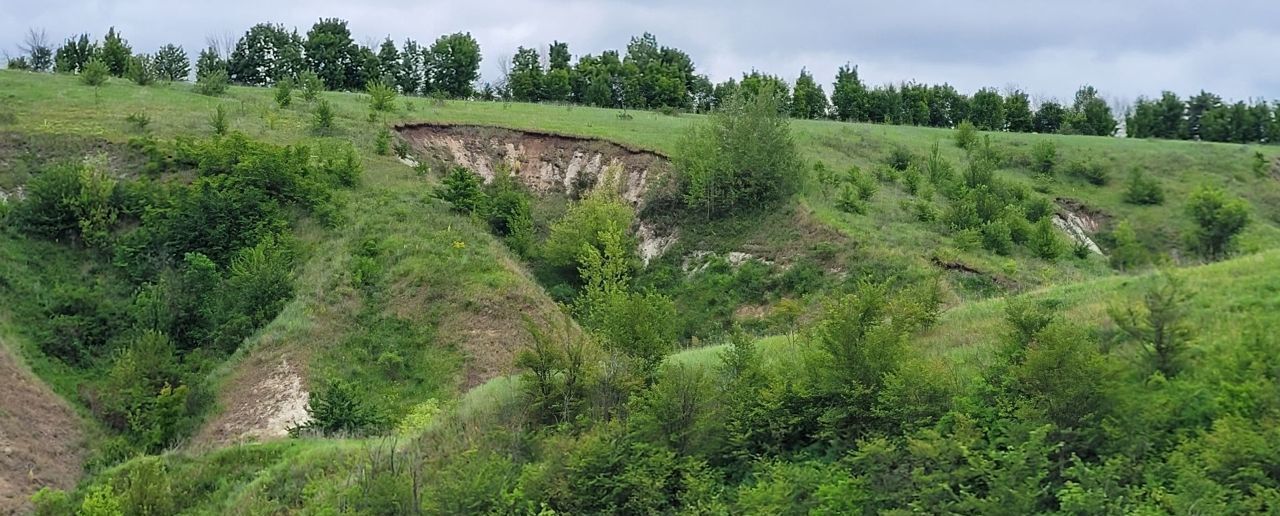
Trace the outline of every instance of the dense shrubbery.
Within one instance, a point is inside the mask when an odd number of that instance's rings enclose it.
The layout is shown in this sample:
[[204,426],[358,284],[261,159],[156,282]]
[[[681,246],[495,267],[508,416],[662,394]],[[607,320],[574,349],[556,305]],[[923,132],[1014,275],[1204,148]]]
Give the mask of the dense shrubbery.
[[773,95],[736,96],[721,105],[706,122],[695,125],[681,141],[673,160],[678,173],[684,202],[691,211],[712,217],[769,206],[791,194],[801,181],[802,164],[790,133],[788,120],[781,115]]
[[41,295],[42,305],[31,317],[38,344],[46,354],[75,368],[103,368],[100,377],[81,391],[93,413],[115,434],[98,460],[110,462],[139,451],[157,452],[184,436],[211,401],[202,379],[215,358],[231,354],[247,336],[273,319],[293,293],[293,255],[288,236],[292,210],[303,210],[327,219],[333,212],[332,188],[351,183],[359,174],[359,164],[349,152],[327,152],[317,161],[306,148],[280,147],[254,142],[239,133],[208,141],[179,140],[162,152],[153,141],[146,144],[150,174],[174,170],[195,171],[193,182],[154,182],[149,179],[117,180],[107,170],[104,160],[48,167],[30,182],[26,199],[18,203],[8,223],[31,236],[83,246],[96,255],[113,258],[114,268],[87,285],[59,284]]

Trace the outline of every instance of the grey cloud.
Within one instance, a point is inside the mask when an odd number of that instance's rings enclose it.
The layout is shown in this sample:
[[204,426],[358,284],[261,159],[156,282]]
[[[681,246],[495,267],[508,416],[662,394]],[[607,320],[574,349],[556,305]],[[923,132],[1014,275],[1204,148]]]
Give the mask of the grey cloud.
[[273,21],[305,31],[317,18],[333,16],[348,20],[357,41],[378,41],[389,35],[398,42],[410,37],[426,43],[447,32],[468,31],[479,39],[485,57],[482,72],[488,80],[498,76],[498,58],[511,55],[518,45],[542,48],[553,40],[567,41],[574,54],[624,48],[630,36],[647,31],[657,35],[661,43],[689,51],[700,71],[719,81],[754,68],[792,80],[804,66],[829,88],[836,67],[846,62],[857,64],[864,79],[874,84],[907,80],[950,83],[962,90],[1017,85],[1036,96],[1066,98],[1082,83],[1091,83],[1111,97],[1126,99],[1171,89],[1183,95],[1205,88],[1231,98],[1280,97],[1280,67],[1273,66],[1280,51],[1280,1],[1244,0],[1214,3],[1158,0],[1049,2],[1044,0],[851,2],[828,1],[794,2],[635,0],[573,1],[538,0],[517,2],[459,1],[276,2],[237,0],[188,4],[159,0],[74,0],[58,1],[8,0],[0,8],[0,48],[13,52],[28,26],[44,27],[54,41],[85,30],[98,37],[113,24],[140,50],[152,50],[167,42],[180,43],[194,55],[209,34],[241,33],[255,22]]

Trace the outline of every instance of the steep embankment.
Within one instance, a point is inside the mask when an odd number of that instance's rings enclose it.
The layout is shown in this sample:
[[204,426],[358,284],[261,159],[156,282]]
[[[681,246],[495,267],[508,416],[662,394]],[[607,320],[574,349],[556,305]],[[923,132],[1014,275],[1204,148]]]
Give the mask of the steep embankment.
[[30,371],[14,353],[12,341],[0,332],[0,514],[19,514],[30,510],[30,496],[43,487],[71,489],[80,476],[85,453],[82,421],[73,409]]

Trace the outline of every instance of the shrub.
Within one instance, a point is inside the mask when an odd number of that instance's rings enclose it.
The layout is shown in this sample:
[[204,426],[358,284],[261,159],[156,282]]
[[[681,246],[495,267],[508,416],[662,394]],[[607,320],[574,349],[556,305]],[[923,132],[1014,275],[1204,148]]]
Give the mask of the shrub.
[[221,136],[227,134],[228,128],[227,114],[225,108],[220,104],[215,107],[215,110],[210,117],[210,125],[215,135]]
[[1105,185],[1109,180],[1109,175],[1105,168],[1098,162],[1092,160],[1074,161],[1067,166],[1067,174],[1078,177],[1094,185],[1101,186]]
[[1208,260],[1217,260],[1225,257],[1231,249],[1234,237],[1249,223],[1248,203],[1240,198],[1229,197],[1227,193],[1220,188],[1204,185],[1192,193],[1186,205],[1186,211],[1196,224],[1193,238],[1196,247],[1202,257]]
[[957,125],[954,136],[957,147],[967,150],[972,150],[978,142],[978,131],[975,125],[968,120],[964,120]]
[[1253,159],[1251,163],[1251,167],[1255,175],[1260,178],[1266,177],[1269,168],[1267,158],[1261,151],[1256,151],[1254,154]]
[[194,90],[199,94],[209,96],[219,96],[226,92],[228,88],[229,80],[227,72],[221,69],[217,69],[204,74],[197,77]]
[[402,159],[409,158],[412,152],[410,145],[405,139],[399,138],[394,138],[393,149],[397,157]]
[[89,86],[98,87],[105,84],[110,75],[110,71],[105,63],[99,59],[94,58],[87,63],[80,75],[80,81],[84,84]]
[[302,89],[302,94],[303,100],[309,103],[314,102],[317,98],[319,94],[324,88],[323,82],[314,71],[308,70],[299,75],[299,83]]
[[859,191],[856,186],[849,184],[845,184],[838,195],[835,203],[837,208],[843,212],[855,214],[865,214],[866,210],[865,203],[859,195]]
[[378,132],[375,138],[374,146],[376,155],[387,155],[390,151],[390,145],[391,133],[389,129],[383,126]]
[[333,129],[334,121],[334,114],[331,104],[325,99],[320,99],[313,113],[312,126],[314,131],[320,134],[327,134]]
[[530,195],[505,171],[500,171],[490,185],[484,210],[492,232],[499,236],[503,237],[508,246],[521,255],[528,255],[533,243],[533,231]]
[[393,87],[380,81],[373,81],[367,85],[366,90],[370,97],[370,106],[373,111],[392,111],[395,106],[394,102],[397,94]]
[[293,85],[292,81],[286,78],[277,82],[274,88],[274,99],[278,106],[282,108],[286,108],[291,104]]
[[291,429],[291,434],[296,435],[312,432],[328,436],[332,435],[355,436],[367,435],[384,429],[389,421],[371,403],[350,384],[340,381],[331,383],[323,388],[310,393],[306,409],[310,419],[305,425]]
[[1002,219],[987,223],[982,229],[983,247],[990,251],[1000,255],[1008,255],[1012,250],[1013,243],[1010,228]]
[[157,75],[153,58],[146,54],[140,54],[129,58],[125,76],[138,85],[143,86],[151,85],[155,82]]
[[126,118],[126,122],[129,123],[136,132],[146,132],[147,129],[151,121],[150,116],[143,112],[136,112],[129,114]]
[[1125,202],[1137,205],[1158,205],[1163,203],[1164,199],[1164,193],[1158,181],[1154,178],[1148,176],[1136,167],[1131,173],[1124,196]]
[[776,96],[771,94],[734,95],[706,120],[695,124],[678,144],[673,160],[687,206],[713,216],[759,208],[781,200],[794,191],[802,174],[802,162],[791,134],[788,119],[780,114]]
[[1035,255],[1043,259],[1052,261],[1058,257],[1063,251],[1063,243],[1059,237],[1050,217],[1043,217],[1034,226],[1028,243]]
[[620,198],[606,188],[601,188],[569,208],[565,215],[551,226],[549,235],[544,245],[543,252],[548,263],[558,267],[575,267],[585,245],[603,251],[601,233],[611,227],[622,228],[630,228],[634,220],[634,210]]
[[452,204],[453,210],[464,214],[473,214],[481,210],[485,202],[485,194],[482,189],[482,181],[480,176],[461,166],[451,168],[442,180],[442,186],[435,191],[435,196]]
[[900,171],[905,171],[911,164],[914,158],[911,152],[904,145],[895,145],[886,158],[886,163],[895,170]]
[[1053,176],[1058,157],[1056,147],[1052,140],[1044,139],[1034,144],[1031,150],[1031,155],[1032,167],[1035,172],[1045,176]]
[[1142,265],[1148,261],[1146,248],[1138,240],[1137,235],[1127,220],[1120,222],[1112,233],[1114,244],[1110,254],[1110,265],[1119,270],[1129,270]]

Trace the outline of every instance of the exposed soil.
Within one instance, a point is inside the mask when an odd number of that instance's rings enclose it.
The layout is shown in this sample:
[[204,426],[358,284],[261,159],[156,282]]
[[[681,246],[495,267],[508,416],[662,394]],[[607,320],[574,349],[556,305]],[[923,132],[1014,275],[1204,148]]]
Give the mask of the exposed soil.
[[1107,224],[1111,217],[1100,210],[1089,207],[1078,200],[1067,198],[1057,198],[1056,202],[1061,210],[1053,215],[1053,223],[1072,238],[1072,240],[1085,246],[1092,252],[1100,255],[1104,254],[1099,246],[1090,237]]
[[290,428],[304,423],[309,419],[306,410],[308,395],[304,380],[304,371],[300,358],[283,351],[277,353],[267,353],[246,359],[254,362],[238,368],[219,397],[225,407],[213,419],[203,426],[192,442],[196,448],[216,444],[227,444],[262,441],[287,436]]
[[645,195],[649,184],[670,168],[665,158],[655,153],[632,148],[608,141],[534,132],[479,126],[418,124],[401,126],[396,129],[417,149],[436,161],[455,163],[468,168],[480,175],[488,182],[494,178],[498,169],[503,167],[535,193],[563,193],[575,198],[611,182],[623,198],[639,208],[646,200]]
[[80,418],[71,407],[38,379],[13,356],[8,345],[0,341],[0,514],[24,514],[30,511],[29,497],[43,487],[66,489],[74,487],[81,473],[85,452],[84,439]]

